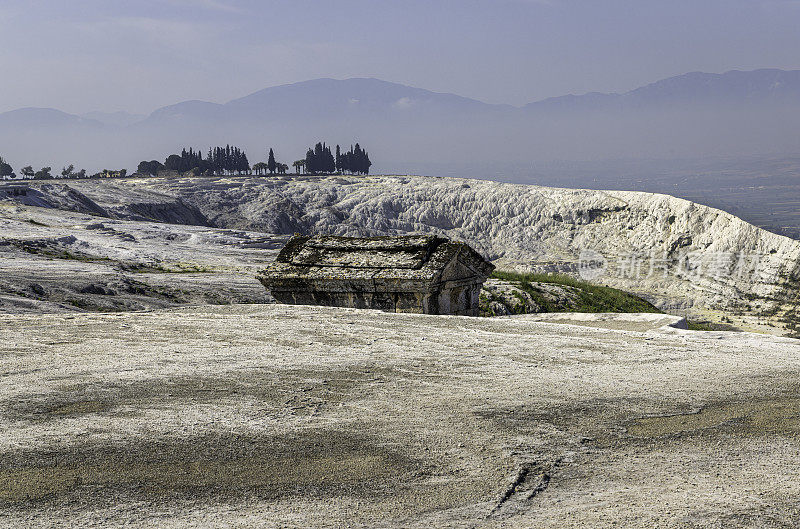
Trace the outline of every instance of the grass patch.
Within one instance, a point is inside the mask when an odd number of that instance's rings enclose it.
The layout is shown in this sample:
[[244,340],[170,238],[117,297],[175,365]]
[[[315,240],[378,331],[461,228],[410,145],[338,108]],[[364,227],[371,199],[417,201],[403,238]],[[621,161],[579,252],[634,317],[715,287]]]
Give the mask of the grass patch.
[[59,259],[87,262],[109,261],[113,260],[107,257],[95,256],[76,254],[66,251],[61,251],[63,252],[44,253],[44,255]]
[[253,436],[228,433],[197,436],[184,440],[135,441],[127,444],[85,444],[67,449],[46,451],[27,451],[13,461],[6,453],[0,454],[0,505],[30,508],[55,502],[89,502],[93,506],[105,506],[103,500],[121,495],[147,502],[162,501],[174,502],[176,498],[228,501],[258,498],[271,500],[296,497],[299,490],[314,497],[357,496],[372,499],[381,492],[399,490],[399,477],[417,470],[418,464],[396,453],[387,450],[363,436],[321,430],[281,436]]
[[193,264],[175,263],[169,266],[164,265],[160,264],[126,264],[122,265],[122,270],[134,273],[156,273],[173,274],[196,273],[213,273],[214,269],[207,267]]
[[65,250],[60,250],[50,247],[25,241],[11,241],[11,244],[23,251],[30,254],[55,259],[59,259],[86,262],[102,262],[113,261],[110,258],[85,254],[78,254]]
[[[527,293],[541,308],[542,312],[582,312],[655,313],[663,313],[659,309],[647,301],[632,294],[614,288],[596,285],[567,276],[535,273],[522,273],[495,271],[491,277],[511,283]],[[575,298],[567,305],[556,302],[549,298],[538,284],[553,284],[561,286],[575,294]]]
[[88,299],[82,298],[68,298],[63,301],[67,304],[86,312],[121,312],[124,310],[113,306],[110,307],[97,304]]
[[65,250],[63,251],[52,251],[48,250],[36,251],[32,251],[28,248],[22,248],[27,252],[33,254],[49,258],[85,262],[105,262],[112,261],[112,259],[105,257],[80,254],[76,254]]
[[800,400],[795,397],[780,397],[772,399],[718,403],[713,404],[695,412],[640,418],[627,426],[627,433],[634,437],[651,438],[681,435],[701,435],[713,432],[718,435],[720,431],[736,433],[741,439],[750,436],[777,435],[791,437],[796,437],[800,432],[800,420],[798,416],[800,409]]

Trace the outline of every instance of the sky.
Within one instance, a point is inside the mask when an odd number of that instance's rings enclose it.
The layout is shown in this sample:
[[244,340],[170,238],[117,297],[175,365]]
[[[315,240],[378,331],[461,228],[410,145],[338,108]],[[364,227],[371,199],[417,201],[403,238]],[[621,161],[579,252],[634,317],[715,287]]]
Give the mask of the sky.
[[450,92],[492,103],[524,104],[544,98],[572,93],[625,91],[667,77],[692,71],[721,72],[733,69],[779,68],[800,70],[800,0],[328,0],[0,0],[0,112],[28,106],[57,108],[71,113],[124,111],[146,114],[162,106],[193,99],[224,102],[270,86],[318,78],[373,77],[442,92]]

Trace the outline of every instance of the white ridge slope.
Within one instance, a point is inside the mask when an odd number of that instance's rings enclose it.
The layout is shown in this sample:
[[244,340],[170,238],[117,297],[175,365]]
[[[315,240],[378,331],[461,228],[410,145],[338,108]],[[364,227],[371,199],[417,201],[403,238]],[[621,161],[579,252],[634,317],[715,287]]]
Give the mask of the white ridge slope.
[[598,252],[608,262],[605,271],[591,280],[638,293],[666,311],[695,314],[717,311],[772,323],[795,319],[800,242],[759,229],[726,212],[665,195],[637,192],[573,190],[462,179],[409,176],[325,177],[288,176],[271,178],[240,177],[192,178],[134,178],[110,181],[79,181],[67,183],[117,218],[140,218],[129,210],[127,197],[135,194],[138,213],[147,199],[157,204],[169,199],[200,212],[213,226],[278,234],[323,233],[348,236],[432,232],[469,243],[504,269],[577,273],[582,252]]
[[293,228],[297,231],[353,236],[418,232],[435,232],[468,242],[503,268],[542,271],[576,272],[582,251],[599,252],[607,261],[607,272],[594,277],[594,281],[641,294],[664,310],[709,309],[784,317],[795,308],[800,242],[762,230],[723,211],[666,195],[637,192],[574,190],[461,179],[400,176],[374,176],[366,177],[286,178],[258,181],[189,179],[150,181],[146,184],[169,190],[200,209],[215,225],[269,231]]

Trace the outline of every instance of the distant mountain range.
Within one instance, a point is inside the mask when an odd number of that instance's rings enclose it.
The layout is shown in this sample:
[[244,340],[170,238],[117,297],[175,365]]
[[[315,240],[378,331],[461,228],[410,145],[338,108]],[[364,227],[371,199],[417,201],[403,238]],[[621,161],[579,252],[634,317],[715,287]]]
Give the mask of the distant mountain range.
[[320,79],[268,88],[224,104],[190,100],[154,110],[149,116],[94,112],[78,116],[52,109],[26,108],[0,114],[0,154],[16,165],[54,165],[72,163],[90,168],[133,166],[141,159],[161,158],[185,145],[204,149],[213,144],[237,143],[247,149],[254,163],[270,145],[287,163],[302,156],[306,147],[319,140],[348,145],[359,140],[369,148],[378,170],[403,170],[409,163],[422,164],[551,160],[662,157],[800,151],[800,71],[767,69],[713,74],[696,72],[673,77],[621,94],[591,93],[550,98],[520,107],[489,104],[452,94],[440,93],[370,78]]
[[132,114],[124,111],[112,112],[106,112],[94,111],[82,115],[81,117],[114,126],[127,126],[143,120],[147,118],[147,115]]
[[495,106],[452,94],[444,94],[370,78],[359,78],[336,80],[327,78],[267,88],[222,105],[198,101],[185,102],[161,108],[152,113],[148,120],[226,118],[231,119],[286,120],[302,118],[325,119],[345,119],[355,116],[388,116],[395,114],[414,112],[480,112],[495,108]]
[[645,107],[675,105],[681,105],[789,103],[796,104],[800,101],[800,70],[787,71],[776,69],[761,69],[752,71],[732,71],[722,74],[714,74],[695,72],[665,79],[624,93],[591,93],[579,96],[571,95],[546,99],[526,105],[526,109],[556,108],[581,110],[614,107]]

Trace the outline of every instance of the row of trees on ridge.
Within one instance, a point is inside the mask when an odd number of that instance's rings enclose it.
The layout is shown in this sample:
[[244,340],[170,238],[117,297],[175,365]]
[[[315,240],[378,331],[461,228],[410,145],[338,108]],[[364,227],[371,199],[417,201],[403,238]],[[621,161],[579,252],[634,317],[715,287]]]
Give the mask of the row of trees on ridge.
[[[234,146],[210,148],[206,156],[199,150],[183,148],[180,154],[170,154],[163,163],[156,160],[139,162],[136,173],[140,175],[156,175],[166,172],[182,174],[190,173],[196,176],[205,175],[239,175],[252,173],[257,175],[276,174],[284,174],[289,170],[289,166],[276,160],[273,148],[269,149],[266,162],[258,162],[251,167],[244,149]],[[334,173],[367,174],[372,163],[367,152],[357,143],[347,152],[342,153],[339,144],[335,149],[335,156],[325,143],[320,142],[307,151],[305,158],[296,161],[292,164],[299,175],[302,171],[312,174],[329,174]],[[37,171],[31,165],[20,168],[20,175],[24,178],[42,179],[57,178],[73,179],[88,177],[85,169],[76,171],[73,164],[62,169],[60,176],[51,174],[52,167],[44,167]],[[10,165],[0,156],[0,179],[13,179],[17,176]],[[125,177],[127,173],[126,169],[118,170],[110,170],[106,169],[90,176],[95,178],[106,177]]]
[[234,174],[241,174],[250,172],[250,165],[246,153],[238,147],[228,145],[224,147],[217,147],[209,149],[207,156],[204,158],[202,153],[191,148],[182,150],[180,154],[172,154],[168,156],[163,164],[156,160],[140,162],[137,168],[137,174],[156,175],[165,171],[181,173],[191,173],[196,176],[205,175]]
[[305,159],[295,161],[293,165],[299,174],[301,166],[307,172],[312,174],[327,173],[369,174],[369,169],[372,164],[366,151],[362,149],[358,143],[351,147],[349,152],[342,153],[339,145],[336,145],[335,158],[330,149],[325,143],[317,143],[313,149],[308,149]]
[[[71,179],[78,179],[87,178],[87,171],[83,169],[76,171],[74,165],[70,164],[69,166],[63,168],[59,175],[53,175],[51,167],[47,166],[42,168],[37,171],[30,165],[20,168],[20,176],[25,179],[50,179],[54,178]],[[9,164],[0,156],[0,179],[15,179],[17,176],[10,164]],[[105,169],[88,177],[94,178],[111,177],[123,177],[127,175],[127,169],[117,170],[111,170]]]

